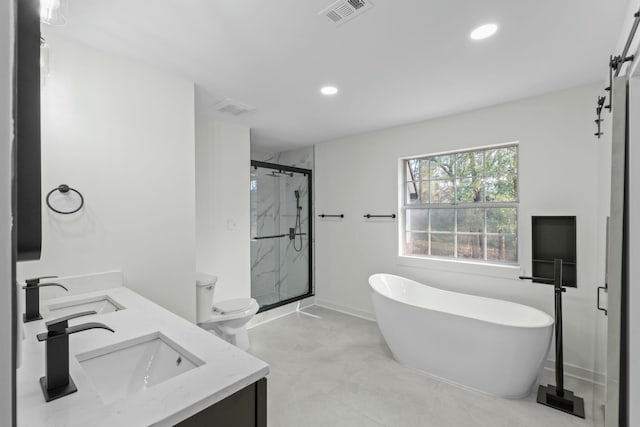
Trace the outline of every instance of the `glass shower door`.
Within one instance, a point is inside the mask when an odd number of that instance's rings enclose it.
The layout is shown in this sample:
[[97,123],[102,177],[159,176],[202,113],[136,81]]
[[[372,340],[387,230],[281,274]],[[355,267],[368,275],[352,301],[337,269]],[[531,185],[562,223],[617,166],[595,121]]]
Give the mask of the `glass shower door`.
[[251,193],[251,296],[259,302],[261,312],[312,295],[311,280],[311,226],[310,222],[311,198],[311,170],[252,161],[250,188]]

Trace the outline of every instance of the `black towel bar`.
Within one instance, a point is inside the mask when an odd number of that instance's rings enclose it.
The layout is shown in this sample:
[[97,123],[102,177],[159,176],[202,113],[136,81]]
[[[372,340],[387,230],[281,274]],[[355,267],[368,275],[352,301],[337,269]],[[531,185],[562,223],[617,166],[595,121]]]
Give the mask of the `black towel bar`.
[[386,215],[377,215],[367,214],[362,217],[369,219],[372,218],[396,218],[396,214]]

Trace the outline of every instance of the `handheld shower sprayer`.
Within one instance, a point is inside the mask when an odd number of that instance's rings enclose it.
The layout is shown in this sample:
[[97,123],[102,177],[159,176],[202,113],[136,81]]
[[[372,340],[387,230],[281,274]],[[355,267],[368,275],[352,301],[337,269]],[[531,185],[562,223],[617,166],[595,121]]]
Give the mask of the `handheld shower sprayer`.
[[[301,230],[301,212],[302,208],[300,205],[300,194],[299,190],[294,190],[294,195],[296,199],[296,220],[294,228],[290,229],[290,237],[293,237],[294,242],[293,243],[294,250],[297,252],[301,251],[303,247],[302,237]],[[299,239],[300,244],[299,249],[296,243],[295,236],[300,235],[300,241]]]
[[299,214],[299,213],[302,208],[300,205],[300,194],[299,190],[295,190],[294,193],[296,200],[296,205],[298,216]]

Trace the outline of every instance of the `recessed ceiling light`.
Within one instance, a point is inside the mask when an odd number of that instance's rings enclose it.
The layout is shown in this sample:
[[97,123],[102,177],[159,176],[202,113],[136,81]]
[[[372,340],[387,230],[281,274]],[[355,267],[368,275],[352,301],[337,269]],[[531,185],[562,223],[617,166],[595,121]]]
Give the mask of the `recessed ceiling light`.
[[333,86],[323,86],[320,91],[323,95],[328,96],[334,95],[338,93],[338,91],[337,87]]
[[485,39],[492,36],[497,32],[498,28],[497,24],[489,23],[491,24],[486,24],[476,28],[470,33],[470,38],[474,40],[480,40]]

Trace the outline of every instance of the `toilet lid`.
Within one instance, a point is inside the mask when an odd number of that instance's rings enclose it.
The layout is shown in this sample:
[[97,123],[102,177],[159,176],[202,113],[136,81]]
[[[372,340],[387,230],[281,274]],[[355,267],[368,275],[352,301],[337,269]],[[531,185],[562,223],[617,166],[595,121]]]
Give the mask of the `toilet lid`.
[[242,298],[238,299],[234,299],[223,301],[218,302],[213,304],[213,309],[218,312],[222,314],[229,314],[243,311],[249,308],[251,304],[252,300],[251,298]]

